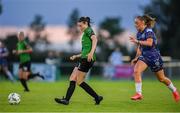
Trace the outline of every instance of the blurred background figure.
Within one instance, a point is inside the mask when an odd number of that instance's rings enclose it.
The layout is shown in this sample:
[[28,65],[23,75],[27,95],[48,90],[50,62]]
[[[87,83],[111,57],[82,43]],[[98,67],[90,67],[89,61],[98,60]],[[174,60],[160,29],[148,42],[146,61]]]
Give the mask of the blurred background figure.
[[48,54],[47,58],[45,60],[46,64],[51,65],[56,65],[58,62],[57,56],[55,55],[54,51],[49,51]]
[[40,77],[40,78],[44,79],[44,76],[39,74],[39,72],[37,73],[32,73],[31,68],[31,55],[33,51],[32,47],[31,47],[27,41],[27,38],[26,40],[25,35],[23,31],[21,31],[17,34],[18,42],[16,47],[12,52],[13,54],[18,56],[19,58],[19,72],[18,70],[19,79],[21,83],[24,88],[25,93],[30,91],[28,87],[27,82],[28,80],[36,77]]
[[12,74],[9,70],[8,67],[8,62],[7,58],[9,54],[8,50],[2,42],[0,40],[0,69],[5,73],[9,80],[11,80],[13,82],[16,80],[14,79]]
[[120,48],[116,47],[118,48],[115,48],[113,52],[111,54],[108,59],[108,64],[104,66],[104,77],[107,78],[111,79],[112,78],[115,76],[116,66],[119,66],[123,64],[122,54],[120,50]]
[[62,57],[62,53],[57,51],[51,51],[53,50],[49,51],[48,50],[47,58],[45,58],[45,63],[52,67],[54,71],[55,70],[56,70],[55,74],[56,72],[56,79],[60,79],[59,78],[61,75],[61,68],[60,70],[61,66],[60,68],[62,60],[61,57]]
[[111,54],[109,58],[109,62],[114,66],[121,65],[123,64],[122,58],[122,54],[120,50],[121,49],[117,47],[116,49],[115,47],[115,49]]

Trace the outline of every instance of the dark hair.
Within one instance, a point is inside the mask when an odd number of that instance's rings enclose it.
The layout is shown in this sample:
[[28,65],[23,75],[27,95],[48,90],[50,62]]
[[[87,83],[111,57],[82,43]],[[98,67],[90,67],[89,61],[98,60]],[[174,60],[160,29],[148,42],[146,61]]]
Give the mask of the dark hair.
[[87,22],[89,27],[92,25],[90,25],[91,21],[90,17],[80,17],[78,21],[79,22],[85,22],[83,23]]
[[153,28],[155,24],[156,23],[155,18],[152,17],[146,14],[142,16],[137,16],[136,18],[141,20],[142,21],[146,22],[145,23],[145,26],[146,24],[148,28]]

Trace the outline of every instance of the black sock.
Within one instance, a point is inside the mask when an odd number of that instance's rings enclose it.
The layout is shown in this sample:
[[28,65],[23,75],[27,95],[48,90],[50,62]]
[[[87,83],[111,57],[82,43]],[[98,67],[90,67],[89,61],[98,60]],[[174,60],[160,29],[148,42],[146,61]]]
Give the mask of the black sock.
[[37,76],[40,76],[39,73],[30,73],[29,77],[28,75],[28,80],[33,78]]
[[69,101],[75,89],[76,83],[75,81],[70,81],[69,87],[67,91],[65,99],[68,101]]
[[84,82],[80,84],[80,88],[81,87],[90,95],[96,99],[98,98],[98,97],[97,93],[86,83]]
[[28,76],[28,80],[33,78],[36,77],[36,74],[29,74]]
[[26,83],[26,80],[24,79],[20,79],[21,83],[26,91],[29,91],[28,87]]

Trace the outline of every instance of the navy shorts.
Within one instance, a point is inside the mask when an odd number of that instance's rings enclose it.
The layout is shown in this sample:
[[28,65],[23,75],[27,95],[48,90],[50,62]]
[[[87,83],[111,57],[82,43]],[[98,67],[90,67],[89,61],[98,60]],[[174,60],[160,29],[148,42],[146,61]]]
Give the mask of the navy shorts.
[[88,62],[86,58],[81,58],[78,65],[75,67],[78,67],[78,70],[86,73],[88,72],[91,67],[92,69],[92,67],[94,63],[94,61],[92,61]]
[[157,72],[163,69],[163,61],[159,52],[146,52],[148,53],[144,53],[137,59],[140,60],[147,64],[148,66],[148,68],[149,66],[152,72]]

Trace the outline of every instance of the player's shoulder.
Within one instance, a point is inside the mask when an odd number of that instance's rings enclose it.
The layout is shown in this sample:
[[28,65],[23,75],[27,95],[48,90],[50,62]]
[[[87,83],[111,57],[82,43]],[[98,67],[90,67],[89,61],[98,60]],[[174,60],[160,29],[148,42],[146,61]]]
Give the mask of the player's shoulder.
[[84,34],[85,32],[86,36],[91,37],[92,35],[96,35],[95,34],[92,28],[90,27],[89,27],[85,30]]
[[90,33],[94,31],[93,30],[91,27],[88,27],[85,31],[86,33]]
[[153,32],[152,28],[146,28],[145,32]]
[[27,41],[25,40],[23,40],[23,44],[25,45],[29,45]]

